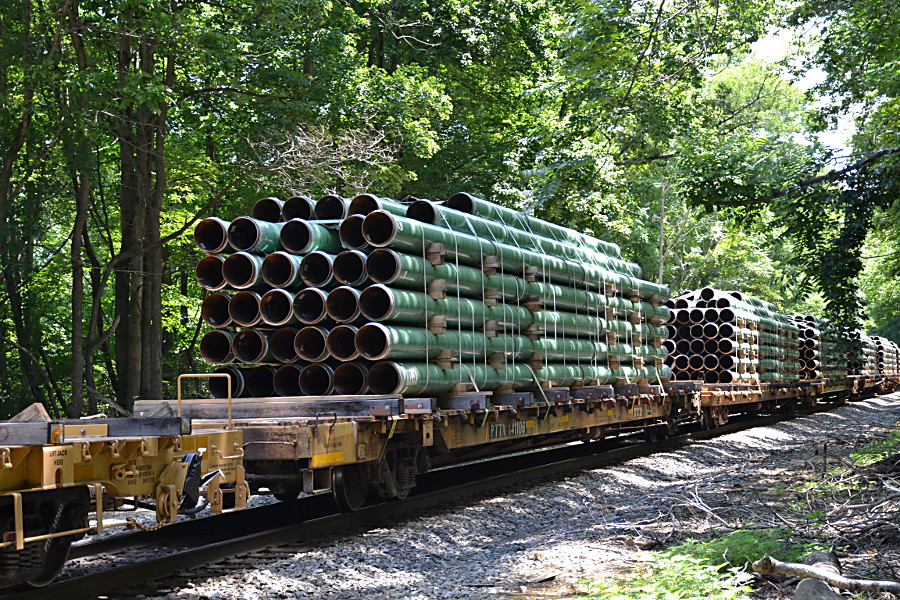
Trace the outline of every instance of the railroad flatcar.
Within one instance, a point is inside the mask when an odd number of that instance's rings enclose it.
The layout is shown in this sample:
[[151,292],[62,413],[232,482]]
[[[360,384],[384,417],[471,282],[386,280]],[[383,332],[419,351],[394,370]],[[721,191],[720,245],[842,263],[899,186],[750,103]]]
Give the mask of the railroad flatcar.
[[192,514],[210,505],[212,512],[222,512],[225,506],[243,508],[248,494],[243,465],[243,433],[234,429],[192,429],[189,419],[177,417],[155,417],[116,419],[51,420],[37,404],[9,421],[0,424],[0,525],[3,535],[0,545],[0,587],[28,584],[39,587],[52,581],[63,568],[73,541],[114,528],[134,528],[134,519],[110,521],[110,510],[124,507],[127,500],[134,507],[139,499],[155,506],[157,524],[172,523],[179,514]]

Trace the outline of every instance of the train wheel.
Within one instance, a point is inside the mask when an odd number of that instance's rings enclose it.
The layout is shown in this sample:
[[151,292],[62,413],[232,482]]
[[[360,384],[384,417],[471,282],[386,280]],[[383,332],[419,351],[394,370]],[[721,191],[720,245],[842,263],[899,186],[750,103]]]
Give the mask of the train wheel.
[[358,464],[353,464],[334,468],[332,478],[332,492],[336,503],[341,511],[358,511],[365,505],[370,490],[370,486],[363,476],[362,470]]

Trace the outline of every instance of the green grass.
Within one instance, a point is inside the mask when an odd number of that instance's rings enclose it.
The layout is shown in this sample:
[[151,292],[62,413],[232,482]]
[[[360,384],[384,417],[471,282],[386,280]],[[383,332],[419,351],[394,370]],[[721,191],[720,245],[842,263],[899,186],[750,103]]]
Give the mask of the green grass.
[[850,460],[855,464],[859,466],[865,466],[877,462],[894,454],[900,452],[900,430],[891,431],[887,437],[874,440],[862,448],[850,454]]
[[590,582],[588,598],[610,600],[744,600],[752,590],[749,586],[752,576],[748,571],[748,563],[768,554],[780,560],[798,561],[814,547],[809,544],[798,545],[785,542],[789,532],[784,529],[767,530],[737,530],[726,535],[705,540],[692,539],[659,553],[643,553],[641,566],[625,576],[608,581]]

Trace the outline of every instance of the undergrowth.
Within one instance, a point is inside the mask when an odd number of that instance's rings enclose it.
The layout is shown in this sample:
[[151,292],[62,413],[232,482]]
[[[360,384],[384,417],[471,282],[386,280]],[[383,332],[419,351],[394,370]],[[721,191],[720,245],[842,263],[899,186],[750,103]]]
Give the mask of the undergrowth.
[[855,451],[850,454],[850,459],[856,466],[865,466],[877,462],[900,452],[900,430],[894,430],[885,438],[875,439],[862,448]]
[[780,560],[796,561],[812,549],[810,544],[797,545],[784,542],[790,533],[785,529],[737,530],[722,536],[709,539],[690,539],[663,552],[643,554],[641,566],[623,577],[601,582],[589,582],[589,598],[609,600],[742,600],[749,598],[751,575],[748,571],[748,563],[768,554]]

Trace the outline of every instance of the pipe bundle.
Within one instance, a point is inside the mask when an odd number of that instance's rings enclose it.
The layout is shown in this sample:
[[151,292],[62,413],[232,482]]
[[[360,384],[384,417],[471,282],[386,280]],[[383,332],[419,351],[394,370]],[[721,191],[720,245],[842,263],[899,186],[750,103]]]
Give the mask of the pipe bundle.
[[809,315],[793,315],[789,318],[799,328],[799,372],[801,380],[836,379],[845,378],[848,373],[845,344],[834,326],[826,320]]
[[722,291],[707,287],[678,296],[669,302],[672,313],[668,323],[669,339],[666,344],[670,354],[667,360],[678,381],[699,380],[709,383],[723,383],[789,382],[798,380],[799,372],[798,327],[769,303],[736,291]]
[[877,364],[878,373],[883,375],[900,373],[900,347],[892,341],[880,336],[870,336],[875,348],[875,356]]
[[848,364],[848,372],[852,375],[876,375],[880,373],[878,361],[878,352],[875,340],[859,330],[849,330],[844,333],[845,338],[849,341],[849,352],[850,360]]
[[201,355],[236,377],[271,375],[271,387],[255,385],[253,395],[392,394],[433,394],[471,390],[526,390],[594,384],[668,380],[669,369],[663,365],[667,287],[641,280],[639,266],[622,260],[618,246],[465,194],[456,194],[443,203],[419,200],[404,204],[366,193],[349,200],[332,193],[316,201],[303,197],[261,199],[250,215],[227,222],[217,218],[203,219],[195,230],[195,243],[207,254],[197,264],[197,279],[209,292],[201,311],[203,320],[214,329],[201,339]]

